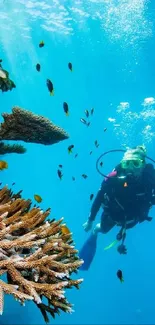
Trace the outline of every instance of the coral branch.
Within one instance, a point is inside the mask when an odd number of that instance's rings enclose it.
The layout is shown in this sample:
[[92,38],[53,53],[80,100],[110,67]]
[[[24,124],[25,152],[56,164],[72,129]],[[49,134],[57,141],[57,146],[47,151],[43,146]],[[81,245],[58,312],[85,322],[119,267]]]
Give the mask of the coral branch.
[[[72,241],[71,233],[66,236],[62,232],[62,224],[63,218],[57,221],[48,219],[46,220],[50,213],[50,209],[43,211],[39,208],[31,208],[31,201],[22,199],[21,196],[21,191],[15,194],[5,186],[0,191],[0,275],[7,274],[8,284],[0,280],[0,315],[3,311],[4,299],[3,297],[4,293],[13,295],[15,299],[19,300],[23,305],[24,301],[31,300],[37,305],[43,316],[45,321],[48,322],[48,313],[53,317],[62,311],[71,313],[73,307],[67,300],[65,296],[65,289],[74,287],[78,288],[83,279],[74,280],[70,278],[71,274],[77,271],[83,262],[77,255],[78,251],[70,244]],[[47,305],[41,301],[44,296],[47,300]]]
[[21,140],[25,142],[40,143],[40,144],[49,145],[54,144],[60,141],[67,139],[69,136],[63,129],[55,125],[48,119],[42,116],[36,115],[29,111],[23,109],[19,107],[13,107],[11,114],[5,113],[2,114],[4,121],[1,125],[0,130],[0,140]]

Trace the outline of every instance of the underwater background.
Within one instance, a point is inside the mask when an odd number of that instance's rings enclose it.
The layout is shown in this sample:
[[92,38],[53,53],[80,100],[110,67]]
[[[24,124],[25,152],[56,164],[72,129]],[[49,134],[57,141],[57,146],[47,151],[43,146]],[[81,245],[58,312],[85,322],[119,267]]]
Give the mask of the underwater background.
[[[14,191],[23,190],[23,197],[34,200],[34,193],[40,194],[43,200],[40,204],[42,209],[52,208],[51,218],[59,219],[63,216],[66,223],[73,234],[75,245],[79,249],[88,236],[84,231],[82,225],[87,219],[91,208],[90,193],[96,194],[102,181],[102,176],[96,171],[96,160],[104,152],[113,149],[123,149],[140,144],[146,144],[148,157],[155,158],[155,2],[142,0],[51,0],[39,1],[17,0],[0,0],[0,57],[3,61],[3,66],[9,73],[17,88],[10,92],[0,93],[0,113],[11,112],[12,107],[16,105],[48,118],[54,123],[65,129],[70,135],[69,139],[50,146],[29,143],[25,144],[27,151],[24,155],[12,154],[6,155],[5,159],[8,163],[8,169],[1,172],[1,182],[11,187],[14,181]],[[145,222],[128,231],[127,240],[128,253],[124,256],[118,254],[116,248],[104,251],[104,247],[114,240],[119,229],[115,228],[108,234],[99,236],[97,253],[89,272],[79,271],[79,277],[85,278],[79,290],[73,289],[66,292],[69,301],[74,304],[74,314],[62,314],[51,320],[49,324],[155,324],[155,219],[150,223]],[[4,312],[0,319],[0,324],[43,324],[43,318],[38,309],[30,302],[24,308],[10,296],[6,296]],[[119,152],[105,156],[102,171],[108,174],[118,163],[123,155]],[[80,122],[81,118],[87,119],[83,111],[94,109],[94,114],[89,117],[89,127]],[[50,96],[46,86],[47,77],[54,83],[55,95]],[[123,270],[124,282],[122,285],[116,275],[118,268]],[[63,177],[61,182],[57,174],[58,164],[63,164]],[[64,114],[63,101],[69,104],[69,117]],[[69,154],[67,148],[74,143],[73,153]],[[72,73],[68,68],[68,62],[72,62],[73,68]],[[42,49],[38,46],[41,40],[46,44]],[[41,66],[41,72],[35,70],[38,62]],[[95,140],[99,142],[99,147],[95,148]],[[154,217],[155,209],[152,209],[150,215]],[[81,174],[89,176],[84,180]],[[96,220],[98,222],[101,210]]]

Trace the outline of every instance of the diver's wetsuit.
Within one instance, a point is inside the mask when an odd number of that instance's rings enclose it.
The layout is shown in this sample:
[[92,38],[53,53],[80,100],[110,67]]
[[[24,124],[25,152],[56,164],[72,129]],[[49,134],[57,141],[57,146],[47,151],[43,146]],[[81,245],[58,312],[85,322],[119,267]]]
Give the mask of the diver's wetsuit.
[[[138,222],[142,222],[146,220],[150,221],[152,219],[148,215],[150,209],[152,205],[155,205],[155,185],[155,170],[152,164],[147,164],[143,170],[141,175],[137,178],[131,175],[126,175],[120,164],[119,164],[112,173],[110,173],[108,178],[104,179],[93,203],[92,206],[89,218],[90,221],[94,221],[98,211],[102,205],[104,210],[101,216],[101,227],[100,231],[103,233],[108,233],[116,224],[127,229],[134,227]],[[126,176],[126,178],[117,178],[121,176]]]

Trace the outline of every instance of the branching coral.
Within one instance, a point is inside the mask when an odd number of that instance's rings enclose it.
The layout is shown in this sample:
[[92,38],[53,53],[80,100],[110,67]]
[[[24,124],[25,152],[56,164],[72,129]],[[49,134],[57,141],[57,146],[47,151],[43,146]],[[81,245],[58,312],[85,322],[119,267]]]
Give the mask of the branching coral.
[[[23,304],[26,300],[33,300],[40,310],[46,322],[48,322],[48,317],[47,313],[50,313],[54,318],[56,313],[59,314],[61,310],[68,312],[72,312],[72,305],[66,300],[64,288],[70,288],[74,286],[78,288],[83,279],[75,280],[71,279],[71,274],[77,271],[83,262],[77,255],[78,251],[74,248],[71,233],[63,234],[62,219],[57,221],[48,219],[46,220],[50,213],[50,208],[44,212],[39,208],[31,207],[31,200],[26,200],[21,197],[21,191],[15,194],[5,186],[0,191],[0,275],[7,274],[8,284],[0,279],[0,312],[2,315],[3,309],[3,293],[11,294]],[[46,302],[41,301],[45,297]]]
[[0,140],[21,140],[25,142],[29,142],[38,143],[46,145],[50,145],[66,139],[70,136],[63,130],[63,129],[55,125],[48,119],[42,116],[36,115],[29,111],[18,107],[14,107],[11,114],[3,113],[2,115],[4,119],[4,123],[1,123],[0,132]]
[[5,144],[4,142],[0,142],[0,155],[11,153],[19,153],[21,154],[26,152],[26,150],[22,145],[16,144]]

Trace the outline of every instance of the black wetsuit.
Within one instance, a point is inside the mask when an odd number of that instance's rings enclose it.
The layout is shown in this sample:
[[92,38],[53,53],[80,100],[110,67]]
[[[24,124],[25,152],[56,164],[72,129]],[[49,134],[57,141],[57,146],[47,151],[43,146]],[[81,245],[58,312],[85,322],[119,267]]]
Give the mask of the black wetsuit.
[[[92,206],[89,218],[90,221],[94,221],[98,211],[103,204],[103,210],[101,217],[101,232],[106,233],[110,230],[116,225],[118,225],[127,229],[134,227],[137,223],[142,222],[146,220],[151,220],[148,215],[150,209],[152,205],[155,205],[155,170],[152,164],[147,164],[138,178],[137,178],[130,174],[125,175],[123,170],[119,164],[116,168],[115,171],[109,174],[110,178],[107,178],[103,181],[95,199]],[[118,178],[121,176],[127,176],[124,178]]]

